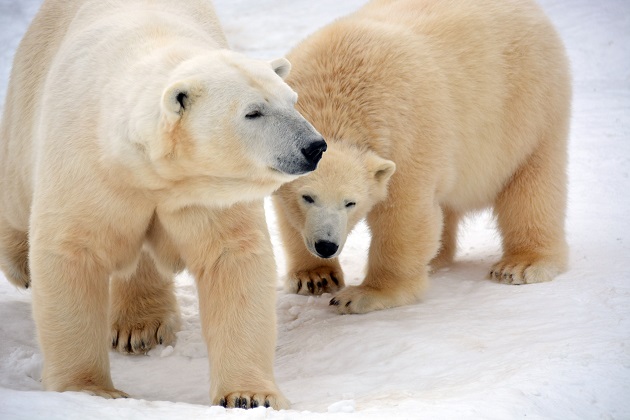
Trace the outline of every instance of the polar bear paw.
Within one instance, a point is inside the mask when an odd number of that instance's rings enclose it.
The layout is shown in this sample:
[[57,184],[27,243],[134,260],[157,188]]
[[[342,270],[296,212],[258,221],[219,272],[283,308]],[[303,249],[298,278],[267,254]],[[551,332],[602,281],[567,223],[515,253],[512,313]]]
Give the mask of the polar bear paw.
[[343,272],[339,269],[327,266],[323,266],[312,269],[300,271],[294,271],[293,274],[287,276],[285,283],[285,292],[303,295],[320,295],[324,293],[333,293],[341,289],[345,286],[343,276]]
[[550,281],[563,271],[561,264],[551,262],[539,259],[529,258],[518,258],[513,257],[509,258],[505,258],[491,267],[488,278],[494,280],[500,283],[517,285],[546,282]]
[[112,324],[111,338],[112,348],[122,353],[131,354],[142,354],[146,353],[158,344],[167,346],[175,343],[176,339],[176,332],[179,328],[180,320],[178,314],[170,314],[163,317],[157,316],[153,318],[135,319],[132,317],[126,317],[120,316]]
[[372,287],[360,285],[362,286],[351,286],[347,287],[338,293],[330,300],[329,305],[335,307],[340,314],[359,314],[394,307],[405,305],[417,302],[418,298],[414,293],[410,294],[386,292]]
[[238,408],[245,409],[261,407],[270,407],[277,410],[284,409],[288,409],[290,405],[288,401],[278,393],[266,393],[244,392],[234,392],[220,397],[218,401],[215,401],[214,405],[220,405],[226,408]]
[[64,391],[77,392],[83,392],[93,396],[97,396],[108,399],[129,398],[128,394],[122,391],[112,388],[91,385],[89,386],[71,386],[64,389]]

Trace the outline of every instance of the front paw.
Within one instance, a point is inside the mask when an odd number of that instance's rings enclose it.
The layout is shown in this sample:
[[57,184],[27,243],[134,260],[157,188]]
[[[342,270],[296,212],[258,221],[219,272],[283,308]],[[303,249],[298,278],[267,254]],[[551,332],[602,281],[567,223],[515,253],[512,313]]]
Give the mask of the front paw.
[[271,407],[277,410],[284,409],[288,409],[290,405],[288,401],[283,396],[278,393],[267,393],[245,392],[234,392],[220,397],[218,401],[214,401],[214,405],[220,405],[226,408],[239,408],[244,409],[255,408],[260,406],[265,407]]
[[550,281],[563,271],[563,264],[552,260],[546,260],[542,258],[536,258],[529,256],[517,256],[506,257],[492,267],[488,277],[491,279],[501,283],[517,285],[546,282]]
[[341,289],[345,286],[343,276],[341,269],[327,266],[323,266],[312,269],[297,271],[293,271],[292,274],[288,274],[285,281],[285,292],[303,295],[320,295],[324,293],[333,293]]
[[335,308],[339,314],[358,314],[415,303],[419,300],[420,292],[415,292],[407,293],[403,291],[396,293],[392,291],[385,291],[368,286],[360,285],[362,286],[351,286],[347,287],[338,293],[330,300],[329,304]]
[[89,395],[101,397],[107,399],[129,398],[128,394],[124,392],[114,388],[105,387],[93,385],[87,386],[70,386],[65,388],[64,391],[81,392],[87,393]]

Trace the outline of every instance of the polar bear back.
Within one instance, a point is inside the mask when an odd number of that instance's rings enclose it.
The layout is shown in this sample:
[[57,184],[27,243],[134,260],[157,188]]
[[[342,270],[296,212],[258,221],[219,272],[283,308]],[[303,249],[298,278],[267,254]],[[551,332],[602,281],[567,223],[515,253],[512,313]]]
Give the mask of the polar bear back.
[[[295,67],[288,80],[300,94],[302,111],[326,137],[356,143],[396,162],[400,172],[408,173],[411,179],[419,176],[413,158],[421,153],[424,161],[435,162],[435,168],[422,168],[442,176],[438,183],[439,198],[453,208],[464,211],[483,208],[491,203],[510,177],[540,145],[545,138],[557,142],[561,149],[565,148],[566,136],[553,139],[544,130],[556,121],[567,122],[570,109],[571,88],[568,62],[561,40],[549,20],[534,1],[510,0],[502,2],[486,0],[437,1],[433,0],[377,0],[309,37],[294,49],[288,57]],[[327,83],[345,86],[342,80],[351,80],[364,89],[339,89],[341,96],[350,97],[361,106],[341,111],[333,105],[346,100],[324,97]],[[501,162],[488,166],[487,159],[499,152],[505,157]],[[329,109],[318,109],[316,103],[331,103]],[[337,58],[327,61],[328,54]]]

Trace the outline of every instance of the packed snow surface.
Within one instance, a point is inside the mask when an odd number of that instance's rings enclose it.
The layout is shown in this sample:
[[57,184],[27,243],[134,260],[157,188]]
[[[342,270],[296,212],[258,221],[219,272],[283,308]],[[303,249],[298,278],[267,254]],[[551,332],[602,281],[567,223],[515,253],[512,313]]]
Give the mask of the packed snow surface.
[[[116,386],[132,395],[133,399],[107,400],[78,393],[42,392],[40,383],[42,360],[36,341],[28,291],[17,290],[1,277],[0,287],[0,419],[45,419],[131,418],[154,419],[228,418],[233,419],[508,419],[512,418],[571,419],[630,419],[630,4],[625,0],[545,0],[541,3],[559,29],[568,49],[574,75],[574,97],[570,152],[570,186],[567,228],[571,254],[570,270],[549,283],[521,286],[500,285],[484,278],[489,267],[500,255],[499,238],[489,212],[470,217],[462,231],[456,264],[433,275],[429,292],[421,303],[362,315],[337,316],[327,304],[331,296],[309,297],[285,294],[278,286],[278,337],[275,367],[278,384],[293,404],[291,410],[276,411],[261,407],[249,411],[210,406],[207,353],[201,333],[194,281],[186,274],[177,277],[177,292],[184,322],[175,347],[158,347],[145,356],[126,356],[111,352],[112,377]],[[214,1],[232,47],[251,56],[270,59],[282,55],[313,31],[365,2],[356,0],[294,0],[288,1],[218,0]],[[0,98],[4,98],[14,50],[39,5],[40,0],[0,0]],[[370,234],[364,224],[354,231],[340,258],[350,284],[361,283]],[[272,207],[267,210],[281,277],[284,263]]]

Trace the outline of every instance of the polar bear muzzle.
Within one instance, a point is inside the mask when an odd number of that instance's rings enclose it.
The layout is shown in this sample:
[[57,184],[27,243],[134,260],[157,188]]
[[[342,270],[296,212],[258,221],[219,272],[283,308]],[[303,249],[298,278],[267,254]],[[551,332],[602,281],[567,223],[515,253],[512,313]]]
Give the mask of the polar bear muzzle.
[[[272,149],[273,159],[272,167],[276,170],[291,175],[302,175],[315,170],[327,148],[327,144],[323,137],[294,109],[288,110],[276,110],[269,113],[268,118],[273,122],[265,127],[261,127],[261,130],[267,130],[266,138],[274,139],[266,144]],[[261,142],[256,146],[259,147],[265,143]],[[265,153],[262,149],[259,153]]]
[[313,171],[316,167],[326,149],[327,149],[327,143],[322,139],[314,141],[307,147],[301,149],[301,152],[305,158],[308,165],[307,171]]

